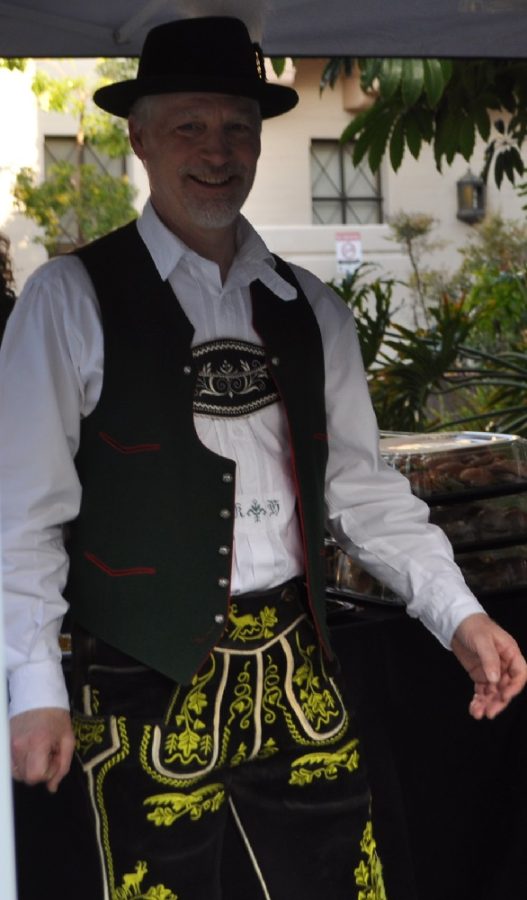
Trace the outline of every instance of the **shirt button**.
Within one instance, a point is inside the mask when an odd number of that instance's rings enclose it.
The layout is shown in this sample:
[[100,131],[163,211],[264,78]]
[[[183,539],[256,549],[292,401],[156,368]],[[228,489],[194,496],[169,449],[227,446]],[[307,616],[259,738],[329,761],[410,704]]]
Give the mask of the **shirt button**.
[[225,588],[229,586],[229,579],[225,577],[222,577],[218,578],[218,584],[221,588]]
[[228,556],[230,553],[230,547],[226,545],[223,545],[218,548],[218,553],[223,556]]
[[271,358],[271,362],[274,366],[278,366],[280,362],[280,361],[279,357],[275,356]]
[[191,374],[192,370],[192,367],[188,365],[185,365],[183,369],[184,374],[188,375]]
[[222,474],[222,481],[226,483],[232,483],[233,481],[233,476],[230,472],[226,472]]
[[225,508],[221,509],[219,514],[221,518],[225,519],[229,519],[231,516],[231,512],[229,509]]
[[214,619],[215,623],[219,624],[223,624],[225,621],[225,617],[223,614],[219,613],[214,615]]

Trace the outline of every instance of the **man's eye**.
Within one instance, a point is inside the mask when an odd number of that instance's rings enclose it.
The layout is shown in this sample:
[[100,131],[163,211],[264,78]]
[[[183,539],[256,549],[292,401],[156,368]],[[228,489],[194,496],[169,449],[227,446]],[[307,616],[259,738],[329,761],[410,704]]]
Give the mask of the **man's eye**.
[[245,122],[233,122],[228,126],[228,130],[232,133],[241,135],[250,134],[253,130],[249,124]]
[[197,122],[186,122],[176,125],[176,131],[180,133],[189,134],[196,134],[201,132],[202,126]]

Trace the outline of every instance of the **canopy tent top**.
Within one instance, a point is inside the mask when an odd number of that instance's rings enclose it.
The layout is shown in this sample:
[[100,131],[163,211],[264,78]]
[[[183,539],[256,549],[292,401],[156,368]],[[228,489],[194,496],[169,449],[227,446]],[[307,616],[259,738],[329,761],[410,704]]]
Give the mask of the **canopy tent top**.
[[[527,37],[527,0],[386,0],[273,0],[268,6],[262,44],[267,56],[384,56],[479,57],[509,58],[525,56]],[[99,56],[138,56],[146,33],[152,26],[181,16],[183,3],[173,0],[108,0],[87,4],[85,0],[22,0],[18,2],[0,2],[0,57]]]

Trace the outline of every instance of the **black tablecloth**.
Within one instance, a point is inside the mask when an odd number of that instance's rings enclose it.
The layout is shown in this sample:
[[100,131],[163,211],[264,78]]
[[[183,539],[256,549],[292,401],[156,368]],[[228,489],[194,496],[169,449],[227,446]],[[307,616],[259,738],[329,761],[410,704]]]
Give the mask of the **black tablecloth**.
[[[526,895],[527,889],[527,691],[494,721],[475,722],[466,712],[472,695],[471,681],[457,662],[416,620],[372,610],[333,627],[333,634],[350,690],[357,699],[377,816],[377,831],[384,861],[389,900],[498,900]],[[516,637],[527,656],[527,617],[525,604],[519,597],[489,601],[485,605],[489,613]]]
[[[363,747],[368,763],[373,794],[376,832],[383,859],[389,900],[502,900],[518,896],[517,884],[527,885],[527,772],[527,693],[516,699],[508,710],[492,722],[474,722],[466,712],[472,693],[470,682],[451,654],[442,648],[419,624],[398,611],[371,608],[360,613],[339,614],[332,624],[333,639],[343,667],[349,696],[360,717]],[[96,857],[96,848],[86,823],[84,801],[80,798],[75,769],[54,796],[48,796],[44,789],[15,785],[15,829],[20,900],[40,900],[53,897],[59,900],[100,900],[98,886],[79,877],[81,855],[88,853]],[[527,617],[522,600],[509,598],[486,604],[492,616],[514,634],[527,652]],[[239,869],[242,863],[236,835],[229,835],[229,847]],[[230,897],[226,900],[257,900],[257,889],[250,896]]]

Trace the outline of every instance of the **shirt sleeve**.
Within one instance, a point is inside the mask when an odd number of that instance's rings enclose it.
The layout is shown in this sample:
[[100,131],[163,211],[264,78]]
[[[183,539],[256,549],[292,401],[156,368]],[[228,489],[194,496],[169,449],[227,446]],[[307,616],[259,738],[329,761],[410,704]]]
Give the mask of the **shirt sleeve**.
[[78,514],[81,491],[73,459],[78,447],[81,417],[92,410],[102,381],[102,351],[98,310],[89,279],[80,261],[71,257],[50,261],[31,278],[16,304],[8,323],[0,354],[0,467],[3,587],[7,663],[11,716],[32,708],[48,706],[69,707],[62,671],[58,635],[67,604],[62,595],[69,567],[63,541],[63,526]]
[[457,627],[468,615],[484,611],[468,587],[454,559],[450,543],[441,529],[429,523],[429,509],[425,503],[412,494],[408,479],[384,463],[380,455],[378,429],[370,398],[353,315],[338,296],[309,273],[295,269],[317,317],[324,344],[329,455],[326,482],[327,527],[342,549],[370,573],[402,597],[411,616],[418,618],[447,647]]

